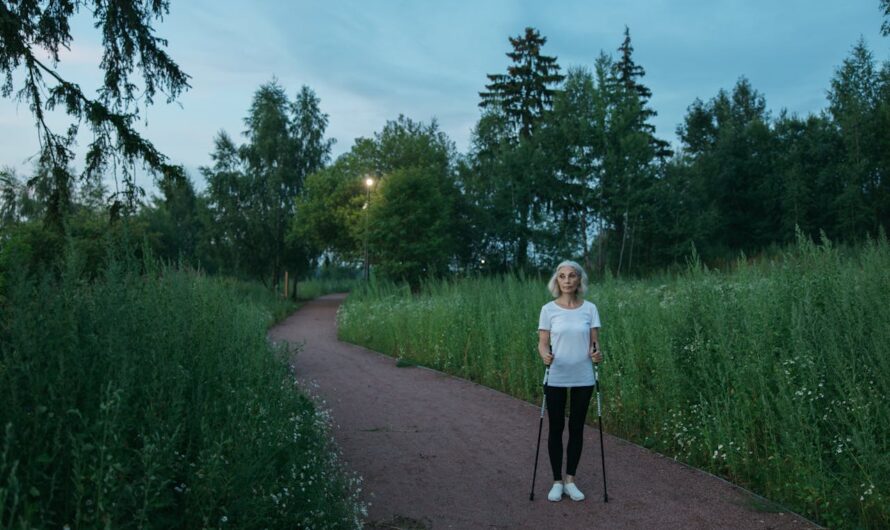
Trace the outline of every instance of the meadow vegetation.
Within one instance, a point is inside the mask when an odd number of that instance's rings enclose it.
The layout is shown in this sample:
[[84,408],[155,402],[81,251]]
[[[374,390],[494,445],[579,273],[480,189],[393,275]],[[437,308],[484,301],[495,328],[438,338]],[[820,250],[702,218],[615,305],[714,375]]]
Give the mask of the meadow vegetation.
[[75,255],[56,273],[25,275],[25,267],[6,269],[2,291],[0,347],[0,528],[230,528],[359,528],[364,509],[358,501],[359,479],[344,473],[328,430],[328,418],[296,386],[286,360],[295,352],[267,342],[266,331],[275,318],[294,306],[255,284],[209,277],[194,271],[125,258],[111,259],[94,281],[85,280]]
[[[731,480],[833,528],[886,528],[890,523],[890,420],[890,304],[890,247],[885,237],[852,251],[804,239],[775,259],[760,261],[739,260],[731,272],[711,271],[694,259],[682,274],[639,280],[620,280],[609,277],[592,284],[587,298],[596,303],[603,319],[602,344],[606,356],[601,370],[606,431]],[[536,323],[541,305],[549,300],[544,278],[509,276],[428,282],[415,296],[407,288],[375,283],[351,295],[338,314],[340,337],[405,360],[452,373],[536,403],[541,399],[543,366],[536,352]]]

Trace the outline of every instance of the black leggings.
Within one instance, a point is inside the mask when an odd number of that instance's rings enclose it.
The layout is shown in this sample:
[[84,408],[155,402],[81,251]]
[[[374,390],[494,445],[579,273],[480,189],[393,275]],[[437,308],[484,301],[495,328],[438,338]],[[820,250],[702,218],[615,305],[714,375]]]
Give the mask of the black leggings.
[[[567,395],[569,388],[545,386],[545,390],[549,429],[548,438],[548,449],[554,481],[562,480],[561,470],[563,454],[562,435],[565,424],[565,410]],[[574,477],[579,462],[583,443],[583,428],[594,386],[583,386],[581,387],[571,387],[571,392],[569,420],[569,438],[567,448],[567,457],[566,474]]]

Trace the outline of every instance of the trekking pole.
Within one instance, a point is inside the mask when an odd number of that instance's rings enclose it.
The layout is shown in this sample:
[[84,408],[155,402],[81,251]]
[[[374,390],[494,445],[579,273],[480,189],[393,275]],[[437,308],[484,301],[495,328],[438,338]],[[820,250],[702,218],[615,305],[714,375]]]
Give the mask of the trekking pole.
[[601,453],[602,472],[604,491],[604,502],[608,503],[608,497],[606,485],[606,477],[604,453],[603,440],[603,433],[602,412],[601,401],[600,386],[597,363],[593,363],[595,376],[597,399],[597,411],[599,423],[599,429]]
[[529,500],[534,501],[534,490],[539,454],[543,422],[546,404],[546,389],[549,376],[549,365],[545,370],[543,383],[544,393],[540,414],[539,429],[538,434],[533,476]]

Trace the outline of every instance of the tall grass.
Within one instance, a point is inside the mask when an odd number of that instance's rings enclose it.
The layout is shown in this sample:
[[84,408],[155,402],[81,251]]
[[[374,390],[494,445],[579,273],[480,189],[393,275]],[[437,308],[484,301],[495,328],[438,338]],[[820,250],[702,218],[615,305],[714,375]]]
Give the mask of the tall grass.
[[297,310],[301,304],[281,295],[258,282],[226,277],[216,277],[215,280],[234,295],[239,302],[255,306],[258,309],[264,310],[271,323],[279,322]]
[[[890,374],[890,248],[885,238],[846,254],[826,243],[817,245],[805,239],[776,260],[751,264],[741,261],[732,273],[715,273],[695,263],[678,277],[633,281],[608,280],[592,286],[588,298],[598,305],[603,322],[601,337],[606,357],[601,371],[608,431],[729,479],[834,528],[890,528]],[[507,277],[429,283],[417,297],[403,289],[379,284],[352,294],[338,314],[341,338],[461,376],[535,402],[540,400],[542,367],[536,351],[537,318],[541,305],[550,299],[542,279]]]
[[125,261],[112,262],[98,281],[82,282],[73,259],[59,280],[47,275],[36,281],[7,270],[0,341],[0,528],[339,528],[360,527],[361,507],[357,501],[357,482],[342,472],[322,414],[295,387],[285,359],[288,352],[270,347],[265,336],[271,310],[249,301],[223,282],[164,266],[138,273]]

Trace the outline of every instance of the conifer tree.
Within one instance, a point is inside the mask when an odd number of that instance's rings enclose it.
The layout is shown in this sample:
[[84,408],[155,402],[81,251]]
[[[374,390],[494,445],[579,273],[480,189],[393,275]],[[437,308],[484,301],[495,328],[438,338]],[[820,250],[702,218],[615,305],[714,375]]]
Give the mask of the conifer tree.
[[[69,191],[73,177],[70,166],[74,158],[73,147],[80,125],[86,123],[94,135],[86,154],[85,176],[101,174],[113,159],[122,161],[117,166],[123,177],[125,188],[112,205],[112,217],[127,207],[132,208],[142,191],[135,183],[134,163],[140,161],[163,180],[184,178],[181,168],[169,163],[166,157],[134,129],[140,105],[150,105],[159,91],[170,102],[189,87],[188,77],[164,50],[168,42],[155,35],[150,23],[169,13],[169,2],[165,0],[138,0],[123,2],[100,0],[53,1],[49,0],[12,1],[2,0],[0,6],[0,94],[25,103],[32,113],[41,142],[38,164],[48,170],[43,175],[50,189],[46,222],[60,231],[71,200]],[[103,52],[100,68],[104,71],[104,81],[94,98],[77,83],[63,77],[57,67],[60,60],[60,50],[69,49],[73,39],[69,20],[82,9],[88,10],[101,32]],[[75,120],[63,134],[55,131],[47,124],[47,111],[62,109]],[[45,63],[39,56],[47,52],[52,60]],[[136,70],[141,74],[141,85],[133,77]]]
[[881,30],[884,36],[890,36],[890,0],[881,0],[881,8],[885,19],[883,22]]
[[653,189],[658,169],[653,162],[671,155],[667,142],[654,137],[654,127],[648,120],[656,113],[647,106],[652,91],[640,82],[646,71],[634,61],[629,30],[626,26],[622,44],[618,47],[619,57],[612,65],[612,70],[606,82],[609,94],[609,116],[607,127],[602,188],[604,216],[609,228],[615,236],[612,240],[613,250],[617,258],[616,269],[618,273],[633,268],[634,252],[644,242],[651,220],[649,203],[653,200]]
[[645,69],[640,65],[636,64],[633,58],[633,48],[628,26],[625,26],[624,39],[618,49],[619,55],[618,61],[614,63],[614,80],[629,94],[636,94],[637,98],[636,104],[640,107],[637,112],[637,127],[649,135],[649,140],[657,156],[661,159],[665,159],[673,154],[667,141],[655,137],[655,127],[648,121],[658,113],[647,105],[653,94],[650,89],[641,83],[641,79],[645,76]]
[[515,127],[519,137],[529,138],[545,112],[551,107],[554,93],[553,85],[560,83],[565,77],[558,73],[560,69],[556,57],[541,55],[541,49],[547,40],[534,28],[526,27],[524,35],[508,38],[513,50],[506,54],[512,61],[505,74],[486,74],[491,83],[485,85],[487,90],[479,93],[482,100],[479,105],[484,108],[495,106],[502,108],[504,113]]
[[540,152],[533,143],[535,132],[546,114],[551,108],[555,91],[554,86],[563,80],[556,57],[542,55],[542,47],[547,41],[536,29],[527,26],[524,35],[508,38],[513,50],[506,54],[512,61],[505,74],[487,74],[490,81],[486,86],[487,91],[480,93],[481,100],[479,104],[486,112],[485,120],[503,119],[505,127],[486,127],[491,130],[504,129],[506,135],[490,153],[494,157],[492,166],[498,170],[489,176],[498,180],[495,202],[507,206],[495,216],[499,225],[497,230],[503,237],[503,243],[512,248],[512,266],[524,268],[528,265],[528,251],[532,236],[533,217],[542,212],[539,194],[542,180],[546,179]]

